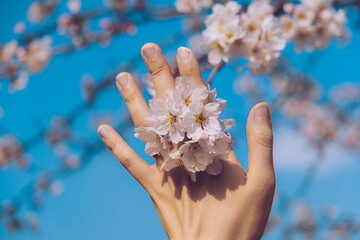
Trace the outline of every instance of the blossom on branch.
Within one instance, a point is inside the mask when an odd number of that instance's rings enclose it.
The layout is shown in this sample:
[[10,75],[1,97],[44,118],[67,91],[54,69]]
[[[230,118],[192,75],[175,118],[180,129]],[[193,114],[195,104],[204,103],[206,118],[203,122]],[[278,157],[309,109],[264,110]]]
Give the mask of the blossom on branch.
[[284,9],[287,14],[280,17],[280,20],[287,34],[288,39],[294,41],[296,51],[300,52],[304,50],[311,52],[315,49],[323,49],[328,46],[332,38],[338,38],[342,39],[347,37],[347,32],[345,26],[347,19],[345,11],[343,9],[335,10],[332,5],[332,1],[326,0],[302,0],[300,4],[295,5],[290,3],[285,5]]
[[211,64],[216,65],[222,62],[227,62],[232,58],[239,56],[250,61],[248,65],[253,73],[264,75],[266,71],[271,69],[275,60],[279,57],[280,53],[286,46],[286,39],[285,32],[282,28],[277,18],[273,14],[273,7],[266,1],[255,1],[249,5],[246,12],[240,11],[242,6],[235,2],[229,1],[225,5],[217,4],[213,6],[213,13],[205,19],[206,28],[203,32],[204,39],[210,49],[208,59]]
[[196,0],[198,1],[190,0],[176,0],[175,5],[176,9],[178,12],[187,13],[195,12],[196,13],[200,13],[202,9],[206,9],[210,8],[213,3],[213,0]]
[[27,16],[28,20],[31,22],[35,23],[39,23],[47,19],[55,10],[59,4],[59,0],[49,0],[47,1],[36,1],[31,4],[28,9]]

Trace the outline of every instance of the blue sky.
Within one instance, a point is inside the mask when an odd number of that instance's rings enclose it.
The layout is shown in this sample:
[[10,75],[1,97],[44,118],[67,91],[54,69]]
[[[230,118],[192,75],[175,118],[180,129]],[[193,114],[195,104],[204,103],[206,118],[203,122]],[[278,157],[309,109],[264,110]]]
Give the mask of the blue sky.
[[[62,180],[66,189],[59,198],[48,198],[40,213],[41,229],[39,233],[27,232],[15,235],[8,235],[0,226],[0,239],[90,239],[166,239],[165,235],[149,197],[118,163],[112,155],[106,152],[98,154],[87,167]],[[96,78],[100,78],[119,63],[128,59],[139,52],[142,45],[148,42],[159,42],[171,33],[179,33],[182,23],[179,19],[147,25],[138,29],[138,34],[132,37],[128,36],[115,38],[107,49],[96,45],[86,50],[56,57],[42,73],[32,77],[26,90],[10,95],[5,88],[0,91],[0,105],[5,109],[5,116],[0,119],[0,125],[14,133],[24,140],[32,136],[43,126],[49,124],[53,115],[63,116],[76,104],[83,100],[80,91],[80,79],[86,71]],[[325,153],[326,162],[303,201],[311,205],[315,213],[320,213],[326,205],[335,205],[342,213],[360,216],[360,193],[358,189],[360,165],[358,157],[350,154],[333,145]],[[280,122],[275,128],[275,166],[277,173],[277,189],[290,195],[294,192],[304,174],[308,163],[314,154],[309,144],[298,134]],[[360,49],[360,31],[351,27],[353,36],[351,42],[341,48],[335,42],[323,53],[319,54],[321,60],[305,71],[314,77],[325,92],[333,86],[342,82],[359,82],[359,75],[356,66]],[[245,120],[251,106],[232,91],[232,80],[235,74],[231,69],[226,68],[217,77],[214,84],[220,96],[228,100],[228,108],[223,116],[236,117],[237,127],[231,131],[240,137],[236,144],[238,156],[245,169],[247,165],[247,152],[245,134]],[[124,103],[114,86],[100,97],[92,113],[83,115],[75,124],[75,128],[87,139],[97,139],[96,130],[88,120],[90,116],[98,116],[109,114],[120,119]],[[6,43],[15,37],[11,30],[17,21],[25,20],[26,11],[30,1],[24,0],[0,1],[0,43]],[[11,197],[22,187],[34,178],[32,174],[23,172],[16,167],[0,172],[0,201]],[[44,143],[29,152],[33,162],[45,168],[53,167],[56,161]],[[296,55],[290,45],[284,53],[297,68],[301,69],[309,54]],[[131,129],[125,137],[131,146],[143,157],[151,163],[150,158],[143,153],[143,144],[134,138]],[[177,48],[188,43],[181,41],[169,49],[165,54],[174,61]],[[103,0],[83,1],[83,8],[88,9],[101,5]],[[137,70],[142,73],[147,72],[143,62]],[[64,42],[64,38],[56,37],[54,43]],[[263,239],[278,239],[276,233]],[[59,12],[65,9],[62,3]]]

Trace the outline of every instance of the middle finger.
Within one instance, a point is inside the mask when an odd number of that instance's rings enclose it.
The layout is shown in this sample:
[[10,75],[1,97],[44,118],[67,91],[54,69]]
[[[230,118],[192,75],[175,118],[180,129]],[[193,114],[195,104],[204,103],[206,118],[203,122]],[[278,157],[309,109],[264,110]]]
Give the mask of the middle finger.
[[153,43],[148,43],[143,46],[141,50],[141,54],[150,74],[151,77],[154,84],[155,91],[157,97],[161,98],[165,98],[165,93],[167,90],[171,90],[175,89],[175,85],[172,73],[168,63],[161,50],[159,46]]

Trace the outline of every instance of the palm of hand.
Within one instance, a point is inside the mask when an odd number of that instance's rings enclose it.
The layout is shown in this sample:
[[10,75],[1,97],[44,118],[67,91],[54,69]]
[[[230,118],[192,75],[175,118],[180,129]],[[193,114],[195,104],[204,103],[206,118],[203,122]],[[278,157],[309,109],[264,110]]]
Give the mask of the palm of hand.
[[[233,150],[229,149],[228,157],[222,161],[223,172],[217,176],[212,176],[205,173],[198,174],[196,183],[192,182],[186,172],[180,167],[167,172],[159,169],[162,163],[161,157],[156,157],[156,162],[152,167],[139,157],[109,125],[101,125],[98,131],[104,142],[128,171],[143,187],[149,193],[165,230],[170,239],[260,239],[265,229],[270,212],[275,188],[275,177],[272,158],[272,135],[270,115],[267,105],[263,103],[254,107],[249,115],[247,126],[247,132],[249,148],[249,168],[247,172],[242,168]],[[166,90],[174,88],[174,81],[167,63],[159,47],[154,44],[146,44],[141,51],[153,81],[157,97],[163,97]],[[120,73],[117,78],[117,85],[127,105],[135,125],[140,126],[146,124],[146,119],[149,115],[148,107],[132,76],[127,73]],[[199,66],[193,53],[188,49],[180,48],[177,57],[180,74],[187,77],[191,82],[193,87],[203,84]]]

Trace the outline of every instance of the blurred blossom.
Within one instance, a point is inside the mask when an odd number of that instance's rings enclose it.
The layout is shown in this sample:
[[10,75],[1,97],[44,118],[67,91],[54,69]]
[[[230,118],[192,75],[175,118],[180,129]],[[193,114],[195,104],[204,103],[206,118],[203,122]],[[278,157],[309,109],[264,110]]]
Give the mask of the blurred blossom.
[[13,40],[3,46],[0,45],[0,64],[3,63],[8,64],[16,54],[18,49],[18,44],[16,40]]
[[101,37],[99,43],[103,46],[107,47],[109,44],[111,40],[112,36],[116,35],[121,33],[130,35],[131,36],[135,35],[137,32],[137,26],[131,22],[129,21],[124,21],[120,24],[116,23],[112,19],[108,18],[102,18],[99,23],[100,27],[104,30],[104,34]]
[[57,0],[47,0],[43,1],[36,1],[31,4],[28,9],[27,16],[27,17],[30,22],[37,23],[41,22],[48,18],[55,10],[59,3],[59,1]]
[[26,213],[26,220],[29,226],[32,230],[37,231],[39,230],[39,219],[37,213],[33,211],[30,211]]
[[[314,236],[316,228],[316,220],[314,215],[312,211],[308,206],[304,204],[300,204],[296,209],[295,214],[295,222],[297,230],[303,232],[304,234],[310,236],[308,237]],[[307,239],[311,239],[313,238],[309,238]]]
[[355,110],[353,108],[358,105],[360,105],[360,84],[356,83],[342,83],[332,88],[329,92],[329,97],[331,101],[335,104],[345,108],[350,107],[351,110]]
[[63,159],[68,155],[69,151],[69,149],[67,145],[63,143],[56,143],[53,147],[54,152],[57,157],[61,159]]
[[23,152],[23,148],[22,146],[16,138],[15,136],[11,135],[6,135],[4,136],[0,136],[0,169],[3,169],[7,167],[12,162],[13,162],[22,168],[26,168],[28,164],[25,160],[25,156]]
[[330,112],[323,108],[314,105],[308,112],[307,116],[302,123],[302,128],[305,135],[313,142],[319,144],[320,148],[323,144],[323,143],[333,139],[335,136],[336,125],[334,115]]
[[104,3],[106,7],[112,9],[112,10],[121,11],[125,9],[126,9],[126,8],[128,4],[128,0],[104,0]]
[[191,36],[188,41],[188,45],[191,50],[192,48],[192,50],[197,57],[198,58],[199,58],[207,52],[205,48],[206,46],[204,45],[203,38],[200,34],[196,34],[192,36]]
[[86,101],[90,103],[94,101],[97,93],[97,89],[94,78],[89,74],[85,74],[82,76],[81,83],[81,91],[82,95]]
[[116,124],[112,115],[113,114],[111,114],[107,112],[97,112],[95,115],[90,117],[89,120],[90,120],[89,123],[90,126],[89,127],[95,130],[102,124],[114,125]]
[[9,88],[9,92],[12,93],[16,93],[14,92],[18,91],[22,90],[26,88],[28,84],[28,73],[24,70],[20,70],[16,78],[10,82]]
[[175,5],[177,11],[184,13],[189,13],[191,12],[200,13],[202,9],[206,9],[210,8],[213,3],[213,0],[196,0],[198,1],[190,0],[176,0]]
[[81,2],[78,0],[69,0],[67,3],[67,7],[72,14],[78,14],[80,11],[81,6]]
[[19,53],[19,56],[22,63],[26,65],[29,69],[29,70],[33,72],[37,72],[43,69],[47,64],[51,57],[52,50],[50,45],[52,41],[51,37],[47,36],[44,37],[40,39],[37,39],[33,40],[28,46]]
[[283,74],[277,71],[273,72],[271,80],[275,88],[275,92],[283,96],[283,97],[287,97],[295,99],[305,100],[309,101],[310,100],[314,100],[318,97],[319,91],[313,82],[308,77],[297,74]]
[[253,76],[249,74],[243,74],[235,80],[233,84],[233,88],[234,92],[240,95],[247,95],[251,97],[252,101],[257,102],[261,99],[263,88],[263,87],[260,81]]
[[60,181],[54,181],[49,185],[48,190],[49,192],[52,196],[57,197],[61,195],[63,193],[64,189],[64,184]]
[[56,116],[51,119],[51,125],[52,127],[47,133],[46,139],[49,141],[51,145],[55,145],[59,143],[60,141],[69,139],[71,135],[71,132],[68,126],[66,119],[60,117],[56,117]]
[[23,34],[26,30],[26,26],[25,22],[21,21],[17,23],[16,23],[14,27],[13,32],[17,34]]
[[144,74],[142,78],[142,82],[146,84],[147,88],[146,89],[149,94],[153,97],[157,96],[156,95],[154,85],[152,80],[149,74]]
[[65,157],[64,162],[65,167],[69,168],[70,169],[77,169],[81,164],[81,160],[79,156],[75,154],[69,154],[69,155]]
[[323,49],[328,46],[332,38],[344,38],[348,35],[345,26],[347,19],[345,11],[343,9],[335,10],[332,6],[331,1],[325,0],[302,0],[300,4],[287,3],[284,7],[285,12],[289,14],[281,16],[280,21],[284,29],[289,40],[293,40],[295,43],[295,48],[298,53],[305,49],[306,51],[311,52],[315,49]]

